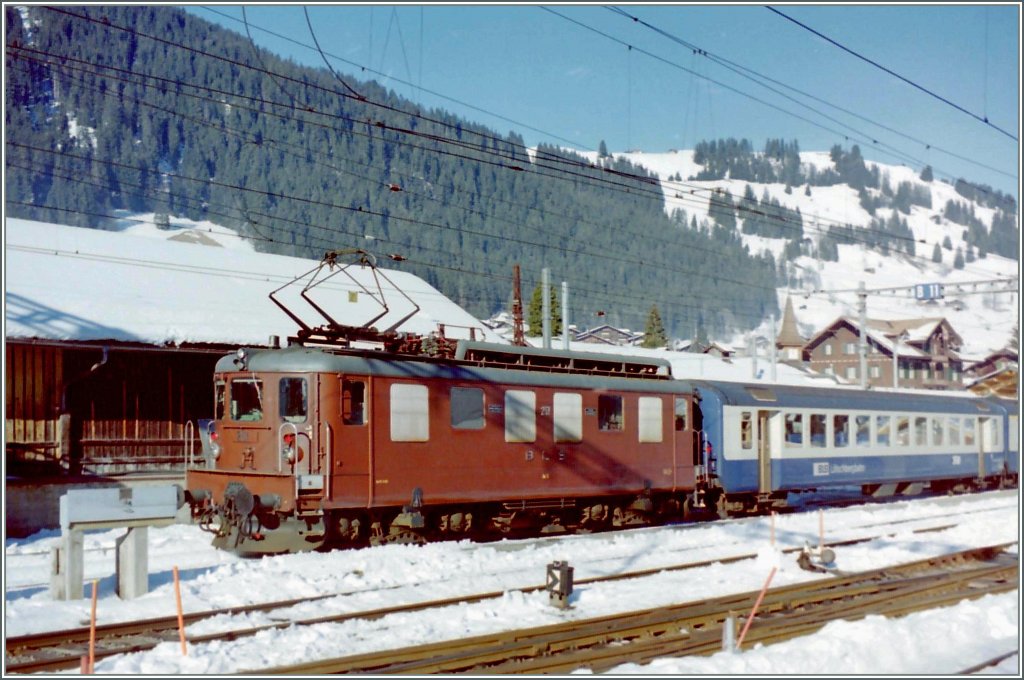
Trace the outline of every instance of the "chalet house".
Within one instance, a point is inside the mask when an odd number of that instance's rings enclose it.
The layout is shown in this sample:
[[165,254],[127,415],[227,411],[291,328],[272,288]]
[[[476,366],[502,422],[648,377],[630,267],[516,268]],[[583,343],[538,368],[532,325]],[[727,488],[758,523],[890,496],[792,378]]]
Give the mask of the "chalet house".
[[[942,390],[963,388],[963,360],[957,353],[963,341],[945,318],[899,320],[869,320],[866,337],[867,349],[867,385],[872,386],[893,386]],[[847,317],[840,317],[819,332],[806,343],[803,353],[811,369],[834,375],[849,383],[860,384],[859,327],[857,321]]]
[[973,364],[966,369],[964,375],[967,388],[973,392],[984,395],[994,395],[1012,399],[1017,399],[1019,379],[1019,361],[1017,352],[1010,349],[1002,349]]
[[575,338],[577,342],[623,346],[637,345],[643,340],[644,334],[631,332],[629,329],[621,329],[608,325],[603,325],[578,333]]

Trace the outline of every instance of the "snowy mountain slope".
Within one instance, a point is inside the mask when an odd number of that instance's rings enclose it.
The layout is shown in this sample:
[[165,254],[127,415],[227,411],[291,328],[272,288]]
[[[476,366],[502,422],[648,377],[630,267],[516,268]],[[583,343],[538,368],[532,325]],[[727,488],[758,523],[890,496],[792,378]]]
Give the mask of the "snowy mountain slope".
[[[904,182],[929,189],[933,201],[931,210],[914,204],[909,215],[902,215],[916,240],[914,258],[901,253],[884,254],[860,245],[840,245],[838,262],[824,261],[804,255],[789,262],[789,273],[802,284],[793,290],[779,288],[779,307],[783,308],[787,295],[793,295],[800,332],[807,338],[840,315],[857,316],[857,296],[854,292],[808,294],[817,291],[852,291],[863,281],[867,290],[935,283],[945,284],[945,299],[926,303],[914,299],[912,290],[868,296],[868,317],[881,319],[946,317],[963,338],[962,356],[975,360],[1007,345],[1019,320],[1019,261],[993,255],[966,263],[962,270],[953,267],[957,247],[966,252],[965,227],[945,219],[943,209],[950,200],[972,206],[975,214],[990,229],[996,211],[961,196],[952,185],[941,181],[924,182],[912,168],[865,161],[868,168],[876,167],[893,188]],[[633,152],[612,154],[656,173],[662,183],[666,211],[685,210],[688,219],[707,220],[712,189],[727,189],[735,201],[743,196],[748,184],[760,201],[765,192],[784,207],[802,212],[805,237],[816,244],[822,232],[834,224],[868,228],[873,217],[862,207],[856,190],[845,184],[811,187],[807,196],[803,186],[794,186],[788,194],[783,183],[766,184],[730,179],[707,181],[688,180],[703,168],[695,162],[693,150],[658,153]],[[741,238],[753,254],[769,250],[778,262],[787,240],[741,233]],[[1006,278],[1018,283],[1018,293],[992,293],[987,286],[955,285]],[[821,170],[835,167],[828,152],[800,152],[802,164]],[[745,346],[747,334],[718,339],[736,347]],[[888,219],[894,208],[878,208],[875,216]],[[935,245],[939,243],[943,262],[931,262]],[[753,334],[768,336],[770,321],[766,321]],[[596,164],[597,152],[577,152]],[[950,250],[940,247],[948,239],[952,246]],[[742,229],[742,212],[736,227]],[[671,180],[681,175],[683,182]]]

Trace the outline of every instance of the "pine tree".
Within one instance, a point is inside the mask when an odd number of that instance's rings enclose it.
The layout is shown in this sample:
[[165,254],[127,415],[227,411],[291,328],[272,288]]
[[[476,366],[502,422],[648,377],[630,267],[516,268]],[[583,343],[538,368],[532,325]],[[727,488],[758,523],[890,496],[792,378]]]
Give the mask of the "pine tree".
[[949,251],[953,249],[952,243],[950,237],[946,235],[942,243],[942,247]]
[[925,182],[932,182],[934,178],[932,169],[930,165],[926,165],[922,170],[920,175],[920,179]]
[[[527,320],[529,328],[526,334],[530,337],[540,337],[543,333],[543,308],[542,285],[538,284],[534,290],[528,308]],[[561,312],[558,302],[556,288],[550,285],[550,295],[551,333],[552,337],[560,335],[562,330]]]
[[963,254],[961,248],[958,247],[956,250],[953,265],[955,269],[964,269],[965,263]]
[[936,243],[933,250],[932,261],[936,263],[942,263],[942,254],[940,244]]
[[599,158],[606,158],[610,155],[606,144],[604,140],[601,140],[599,146]]
[[666,346],[668,342],[663,323],[659,312],[656,305],[653,305],[650,310],[646,322],[644,339],[641,346],[647,348],[658,348]]

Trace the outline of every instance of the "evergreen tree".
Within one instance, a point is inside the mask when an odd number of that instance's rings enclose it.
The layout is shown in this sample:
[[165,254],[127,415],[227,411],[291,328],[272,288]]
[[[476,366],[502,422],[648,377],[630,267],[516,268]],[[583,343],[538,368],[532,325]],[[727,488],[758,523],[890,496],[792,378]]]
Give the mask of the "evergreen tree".
[[956,249],[953,265],[955,269],[964,269],[965,263],[964,256],[960,247]]
[[599,145],[599,153],[598,151],[599,158],[606,158],[610,155],[605,141],[602,139]]
[[653,305],[649,312],[645,328],[645,335],[642,343],[642,347],[649,348],[657,348],[666,346],[668,341],[660,314],[656,305]]
[[[541,337],[543,333],[543,304],[542,285],[538,284],[534,290],[528,307],[527,320],[529,328],[526,334],[531,337]],[[550,306],[550,330],[552,338],[562,333],[562,319],[555,286],[549,286]]]
[[946,235],[942,243],[942,247],[947,250],[952,250],[953,248],[952,243],[950,237]]
[[934,178],[932,169],[930,165],[925,165],[920,174],[920,179],[925,182],[932,182]]
[[942,263],[942,254],[940,246],[938,243],[936,243],[933,250],[932,261],[936,263]]

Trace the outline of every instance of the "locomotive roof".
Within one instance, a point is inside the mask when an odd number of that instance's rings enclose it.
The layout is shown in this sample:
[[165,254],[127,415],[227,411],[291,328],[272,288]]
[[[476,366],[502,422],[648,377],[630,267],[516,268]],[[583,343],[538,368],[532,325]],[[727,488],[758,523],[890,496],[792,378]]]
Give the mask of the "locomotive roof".
[[[484,366],[466,361],[437,359],[426,357],[385,354],[372,351],[326,351],[320,348],[296,346],[280,349],[244,348],[247,356],[245,372],[303,373],[318,372],[410,378],[479,381],[553,387],[583,387],[629,391],[653,391],[669,393],[687,393],[691,390],[684,382],[668,379],[665,374],[647,379],[635,375],[631,377],[585,373],[565,372],[559,369],[546,370],[505,364],[501,367]],[[219,373],[243,372],[236,353],[221,357],[214,369]],[[578,358],[609,362],[608,354],[560,353],[563,358],[573,355]],[[668,361],[645,359],[645,366],[668,369]],[[637,357],[620,357],[628,361]],[[532,357],[536,352],[525,352]],[[498,345],[505,351],[510,348]]]
[[698,391],[714,390],[722,394],[727,404],[767,409],[782,408],[834,409],[838,408],[858,410],[885,411],[904,411],[931,410],[956,413],[981,414],[988,412],[1002,414],[1007,407],[1011,413],[1016,413],[1016,405],[1005,400],[987,399],[968,393],[946,393],[938,392],[926,394],[921,391],[890,391],[786,385],[772,385],[708,381],[685,381]]

